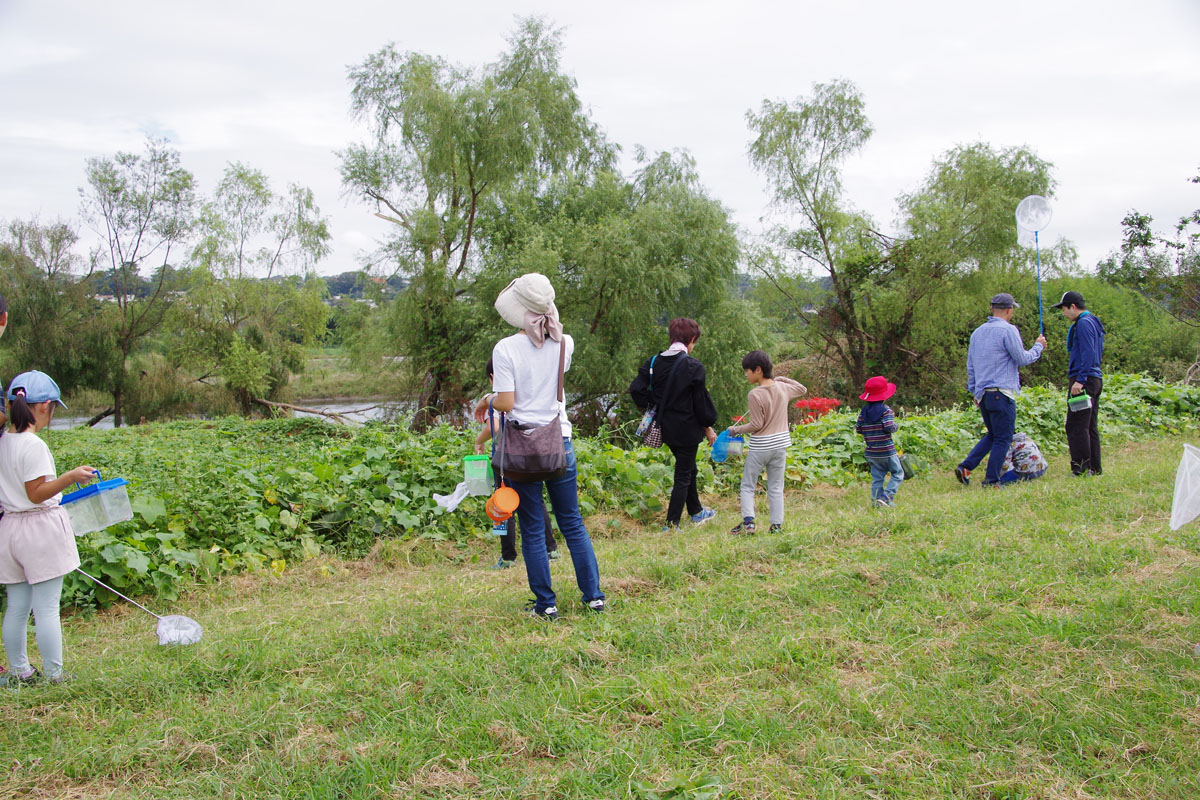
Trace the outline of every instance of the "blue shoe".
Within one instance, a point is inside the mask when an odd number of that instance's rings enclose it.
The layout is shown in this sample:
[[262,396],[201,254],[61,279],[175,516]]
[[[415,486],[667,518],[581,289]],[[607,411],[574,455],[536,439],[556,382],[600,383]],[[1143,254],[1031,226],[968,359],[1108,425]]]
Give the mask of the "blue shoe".
[[702,524],[714,518],[716,513],[713,509],[705,508],[700,512],[690,517],[692,523],[697,525]]
[[490,569],[497,570],[501,570],[513,567],[515,565],[515,561],[506,560],[501,557]]

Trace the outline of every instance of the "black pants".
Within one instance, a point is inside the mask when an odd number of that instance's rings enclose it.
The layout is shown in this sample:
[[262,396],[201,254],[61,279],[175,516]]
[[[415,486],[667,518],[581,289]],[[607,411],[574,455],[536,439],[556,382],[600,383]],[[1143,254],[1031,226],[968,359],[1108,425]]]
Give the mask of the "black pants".
[[679,524],[685,504],[689,515],[701,513],[702,508],[698,495],[696,459],[698,444],[669,447],[675,458],[674,480],[669,501],[666,520],[668,524]]
[[[517,516],[515,513],[507,522],[507,533],[500,537],[501,549],[501,559],[508,561],[515,561],[517,557],[517,550],[516,546],[517,538]],[[546,552],[556,552],[557,546],[551,524],[551,516],[547,511],[544,500],[543,502],[542,514],[545,526]]]
[[1078,475],[1086,473],[1102,474],[1101,450],[1098,425],[1099,400],[1102,390],[1102,378],[1089,376],[1083,384],[1085,393],[1092,398],[1092,407],[1081,411],[1067,411],[1065,427],[1070,455],[1070,465],[1073,474]]

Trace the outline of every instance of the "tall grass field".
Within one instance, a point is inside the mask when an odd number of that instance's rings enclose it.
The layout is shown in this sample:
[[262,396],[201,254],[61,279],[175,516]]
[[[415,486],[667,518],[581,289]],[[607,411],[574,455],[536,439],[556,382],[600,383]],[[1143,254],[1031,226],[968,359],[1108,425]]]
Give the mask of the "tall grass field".
[[603,510],[589,518],[610,608],[603,616],[584,613],[567,558],[552,563],[562,620],[550,625],[521,615],[528,593],[522,568],[492,572],[496,546],[483,538],[460,544],[419,537],[384,541],[362,559],[316,556],[277,572],[222,574],[177,595],[148,598],[155,611],[191,615],[206,628],[201,644],[160,648],[149,615],[122,603],[63,619],[71,682],[0,691],[0,796],[85,798],[974,798],[1200,798],[1200,660],[1192,652],[1200,630],[1200,522],[1170,533],[1167,524],[1181,440],[1197,440],[1189,434],[1109,445],[1102,478],[1072,478],[1064,454],[1052,453],[1046,478],[999,491],[962,486],[942,467],[904,483],[895,509],[871,509],[864,483],[790,490],[784,532],[735,537],[725,533],[739,518],[732,493],[709,496],[719,511],[716,522],[671,533]]

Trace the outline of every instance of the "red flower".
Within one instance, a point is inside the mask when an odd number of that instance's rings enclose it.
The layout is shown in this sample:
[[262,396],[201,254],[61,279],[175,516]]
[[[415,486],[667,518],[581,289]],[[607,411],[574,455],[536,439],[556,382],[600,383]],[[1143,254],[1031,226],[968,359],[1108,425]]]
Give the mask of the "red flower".
[[798,400],[793,404],[795,408],[802,409],[806,411],[801,420],[801,424],[807,424],[830,412],[842,404],[839,400],[832,398],[813,397]]

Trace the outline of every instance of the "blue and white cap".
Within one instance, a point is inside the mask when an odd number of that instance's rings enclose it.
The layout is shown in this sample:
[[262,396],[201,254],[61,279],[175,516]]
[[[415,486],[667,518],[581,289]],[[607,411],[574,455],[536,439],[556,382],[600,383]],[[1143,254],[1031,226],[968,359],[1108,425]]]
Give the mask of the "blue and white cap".
[[18,392],[22,392],[26,403],[40,403],[48,401],[56,402],[66,410],[67,406],[60,399],[60,390],[55,381],[43,372],[33,370],[21,374],[12,379],[8,389],[7,396],[10,401],[16,398]]

